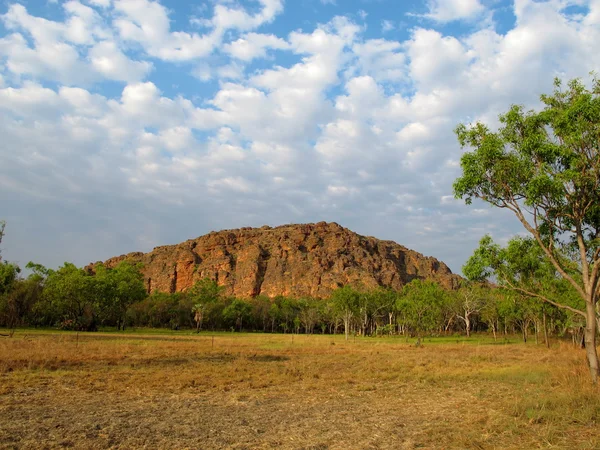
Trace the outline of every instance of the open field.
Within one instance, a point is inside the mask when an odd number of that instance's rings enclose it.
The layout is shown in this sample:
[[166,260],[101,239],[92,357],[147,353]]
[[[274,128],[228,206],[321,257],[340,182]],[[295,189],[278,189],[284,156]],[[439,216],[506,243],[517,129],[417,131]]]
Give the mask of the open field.
[[116,334],[112,333],[81,334],[20,330],[11,338],[0,338],[0,448],[282,448],[305,449],[369,448],[518,449],[541,448],[600,449],[600,390],[589,383],[584,352],[566,344],[554,343],[551,349],[516,341],[495,344],[488,337],[456,338],[429,341],[419,348],[401,338],[359,338],[345,342],[342,336],[238,334],[193,334],[182,332]]

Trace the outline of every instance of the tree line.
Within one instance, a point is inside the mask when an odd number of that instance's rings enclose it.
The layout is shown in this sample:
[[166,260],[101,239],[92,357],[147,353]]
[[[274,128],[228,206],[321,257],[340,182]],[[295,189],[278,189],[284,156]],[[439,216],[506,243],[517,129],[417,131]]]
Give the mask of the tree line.
[[548,342],[548,335],[572,335],[575,339],[581,332],[583,323],[578,316],[533,298],[483,283],[465,282],[458,290],[450,291],[431,281],[415,279],[398,291],[385,288],[367,289],[349,285],[338,288],[326,299],[259,296],[247,299],[225,295],[223,289],[210,279],[199,280],[187,291],[174,293],[156,292],[147,294],[140,268],[123,261],[112,269],[99,265],[93,274],[70,263],[53,270],[34,263],[26,265],[30,275],[23,277],[17,265],[5,261],[0,264],[0,326],[10,328],[26,326],[53,327],[68,330],[93,331],[102,326],[123,330],[127,327],[146,327],[196,330],[249,331],[280,333],[344,333],[347,339],[350,335],[376,336],[397,334],[418,339],[427,336],[457,333],[490,332],[495,336],[518,333],[526,340],[530,337]]

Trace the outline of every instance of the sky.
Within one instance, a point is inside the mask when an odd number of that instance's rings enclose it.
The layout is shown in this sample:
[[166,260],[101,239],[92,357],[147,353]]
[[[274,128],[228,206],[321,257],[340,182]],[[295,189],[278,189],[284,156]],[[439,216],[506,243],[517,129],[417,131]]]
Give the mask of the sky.
[[82,265],[133,251],[149,251],[157,245],[173,244],[217,230],[253,226],[332,221],[363,235],[391,240],[447,263],[457,274],[486,232],[502,243],[523,230],[511,214],[477,201],[469,206],[453,198],[452,183],[459,175],[461,150],[453,131],[457,124],[482,121],[495,130],[499,115],[515,103],[539,109],[539,95],[552,92],[553,78],[590,80],[589,71],[600,71],[600,0],[405,0],[211,0],[195,2],[132,0],[30,1],[1,1],[0,6],[0,218],[7,222],[1,257],[24,266],[30,260],[55,268],[67,261]]

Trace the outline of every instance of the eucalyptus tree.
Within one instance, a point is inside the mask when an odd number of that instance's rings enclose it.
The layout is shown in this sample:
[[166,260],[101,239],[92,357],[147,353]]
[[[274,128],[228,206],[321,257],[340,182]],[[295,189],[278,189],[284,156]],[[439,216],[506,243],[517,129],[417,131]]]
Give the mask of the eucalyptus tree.
[[305,297],[300,299],[298,303],[300,309],[299,313],[298,318],[303,326],[306,334],[313,334],[316,325],[320,318],[320,312],[319,307],[323,302],[317,299],[310,297]]
[[65,328],[81,330],[93,330],[97,329],[98,301],[98,295],[96,291],[96,285],[94,278],[83,270],[70,263],[66,262],[56,270],[49,270],[45,281],[43,295],[54,319],[58,321],[59,325]]
[[417,335],[419,342],[424,333],[433,331],[439,328],[442,318],[442,312],[443,306],[448,297],[448,293],[435,282],[416,279],[404,286],[400,296],[397,301],[397,307],[405,321],[405,324]]
[[223,317],[235,325],[239,325],[239,331],[241,332],[243,329],[243,325],[244,319],[250,318],[251,310],[251,305],[243,300],[234,298],[228,306],[224,308],[223,313]]
[[359,312],[360,306],[360,296],[359,292],[349,285],[346,285],[333,291],[331,298],[333,308],[338,315],[343,320],[345,335],[345,339],[348,340],[352,320],[354,319]]
[[472,327],[473,318],[480,313],[486,302],[486,298],[489,292],[489,288],[480,285],[476,283],[464,282],[454,294],[454,300],[453,304],[456,317],[458,319],[465,325],[466,335],[469,338]]
[[200,333],[207,308],[218,301],[221,297],[224,288],[220,286],[215,281],[208,278],[196,281],[195,283],[186,294],[193,304],[191,311],[194,315],[194,320],[196,323],[196,332]]
[[15,287],[18,286],[20,268],[16,265],[5,261],[0,263],[0,324],[5,325],[12,330],[16,327],[21,317],[16,299],[18,298],[15,294]]
[[461,158],[462,175],[454,183],[455,197],[465,199],[468,205],[476,198],[513,213],[556,272],[556,276],[568,282],[582,301],[581,306],[573,306],[543,293],[512,284],[511,287],[526,295],[539,298],[560,308],[566,309],[585,318],[585,340],[587,357],[592,380],[596,383],[600,373],[596,346],[597,306],[600,289],[600,81],[594,76],[590,90],[579,80],[571,80],[565,90],[558,79],[553,94],[540,96],[544,106],[540,111],[525,111],[522,106],[512,106],[508,112],[500,116],[501,128],[495,133],[482,123],[469,126],[462,124],[455,129],[461,147],[471,148]]
[[139,266],[133,265],[125,261],[123,261],[113,268],[107,268],[102,265],[98,266],[95,274],[94,281],[96,292],[102,316],[110,322],[117,325],[117,330],[125,330],[125,317],[128,307],[134,303],[141,301],[148,295],[144,284],[144,280]]
[[[5,228],[6,222],[3,220],[1,220],[0,223],[0,245],[1,245],[4,235]],[[0,249],[0,261],[2,260],[1,253],[1,246]]]

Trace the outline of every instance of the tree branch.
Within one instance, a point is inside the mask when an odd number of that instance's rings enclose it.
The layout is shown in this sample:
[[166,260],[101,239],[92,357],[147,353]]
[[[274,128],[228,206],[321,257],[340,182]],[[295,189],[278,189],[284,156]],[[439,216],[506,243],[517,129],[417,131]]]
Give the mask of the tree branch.
[[570,306],[561,304],[551,300],[544,296],[539,294],[534,293],[525,289],[514,286],[509,280],[505,278],[504,280],[508,285],[511,289],[522,293],[532,297],[538,298],[546,302],[559,308],[568,310],[585,318],[586,318],[586,314],[579,310]]
[[577,291],[585,300],[586,294],[584,289],[568,274],[558,262],[553,254],[547,247],[543,242],[540,236],[538,231],[526,220],[519,207],[518,213],[517,211],[516,215],[519,220],[523,225],[534,237],[542,250],[556,269]]

